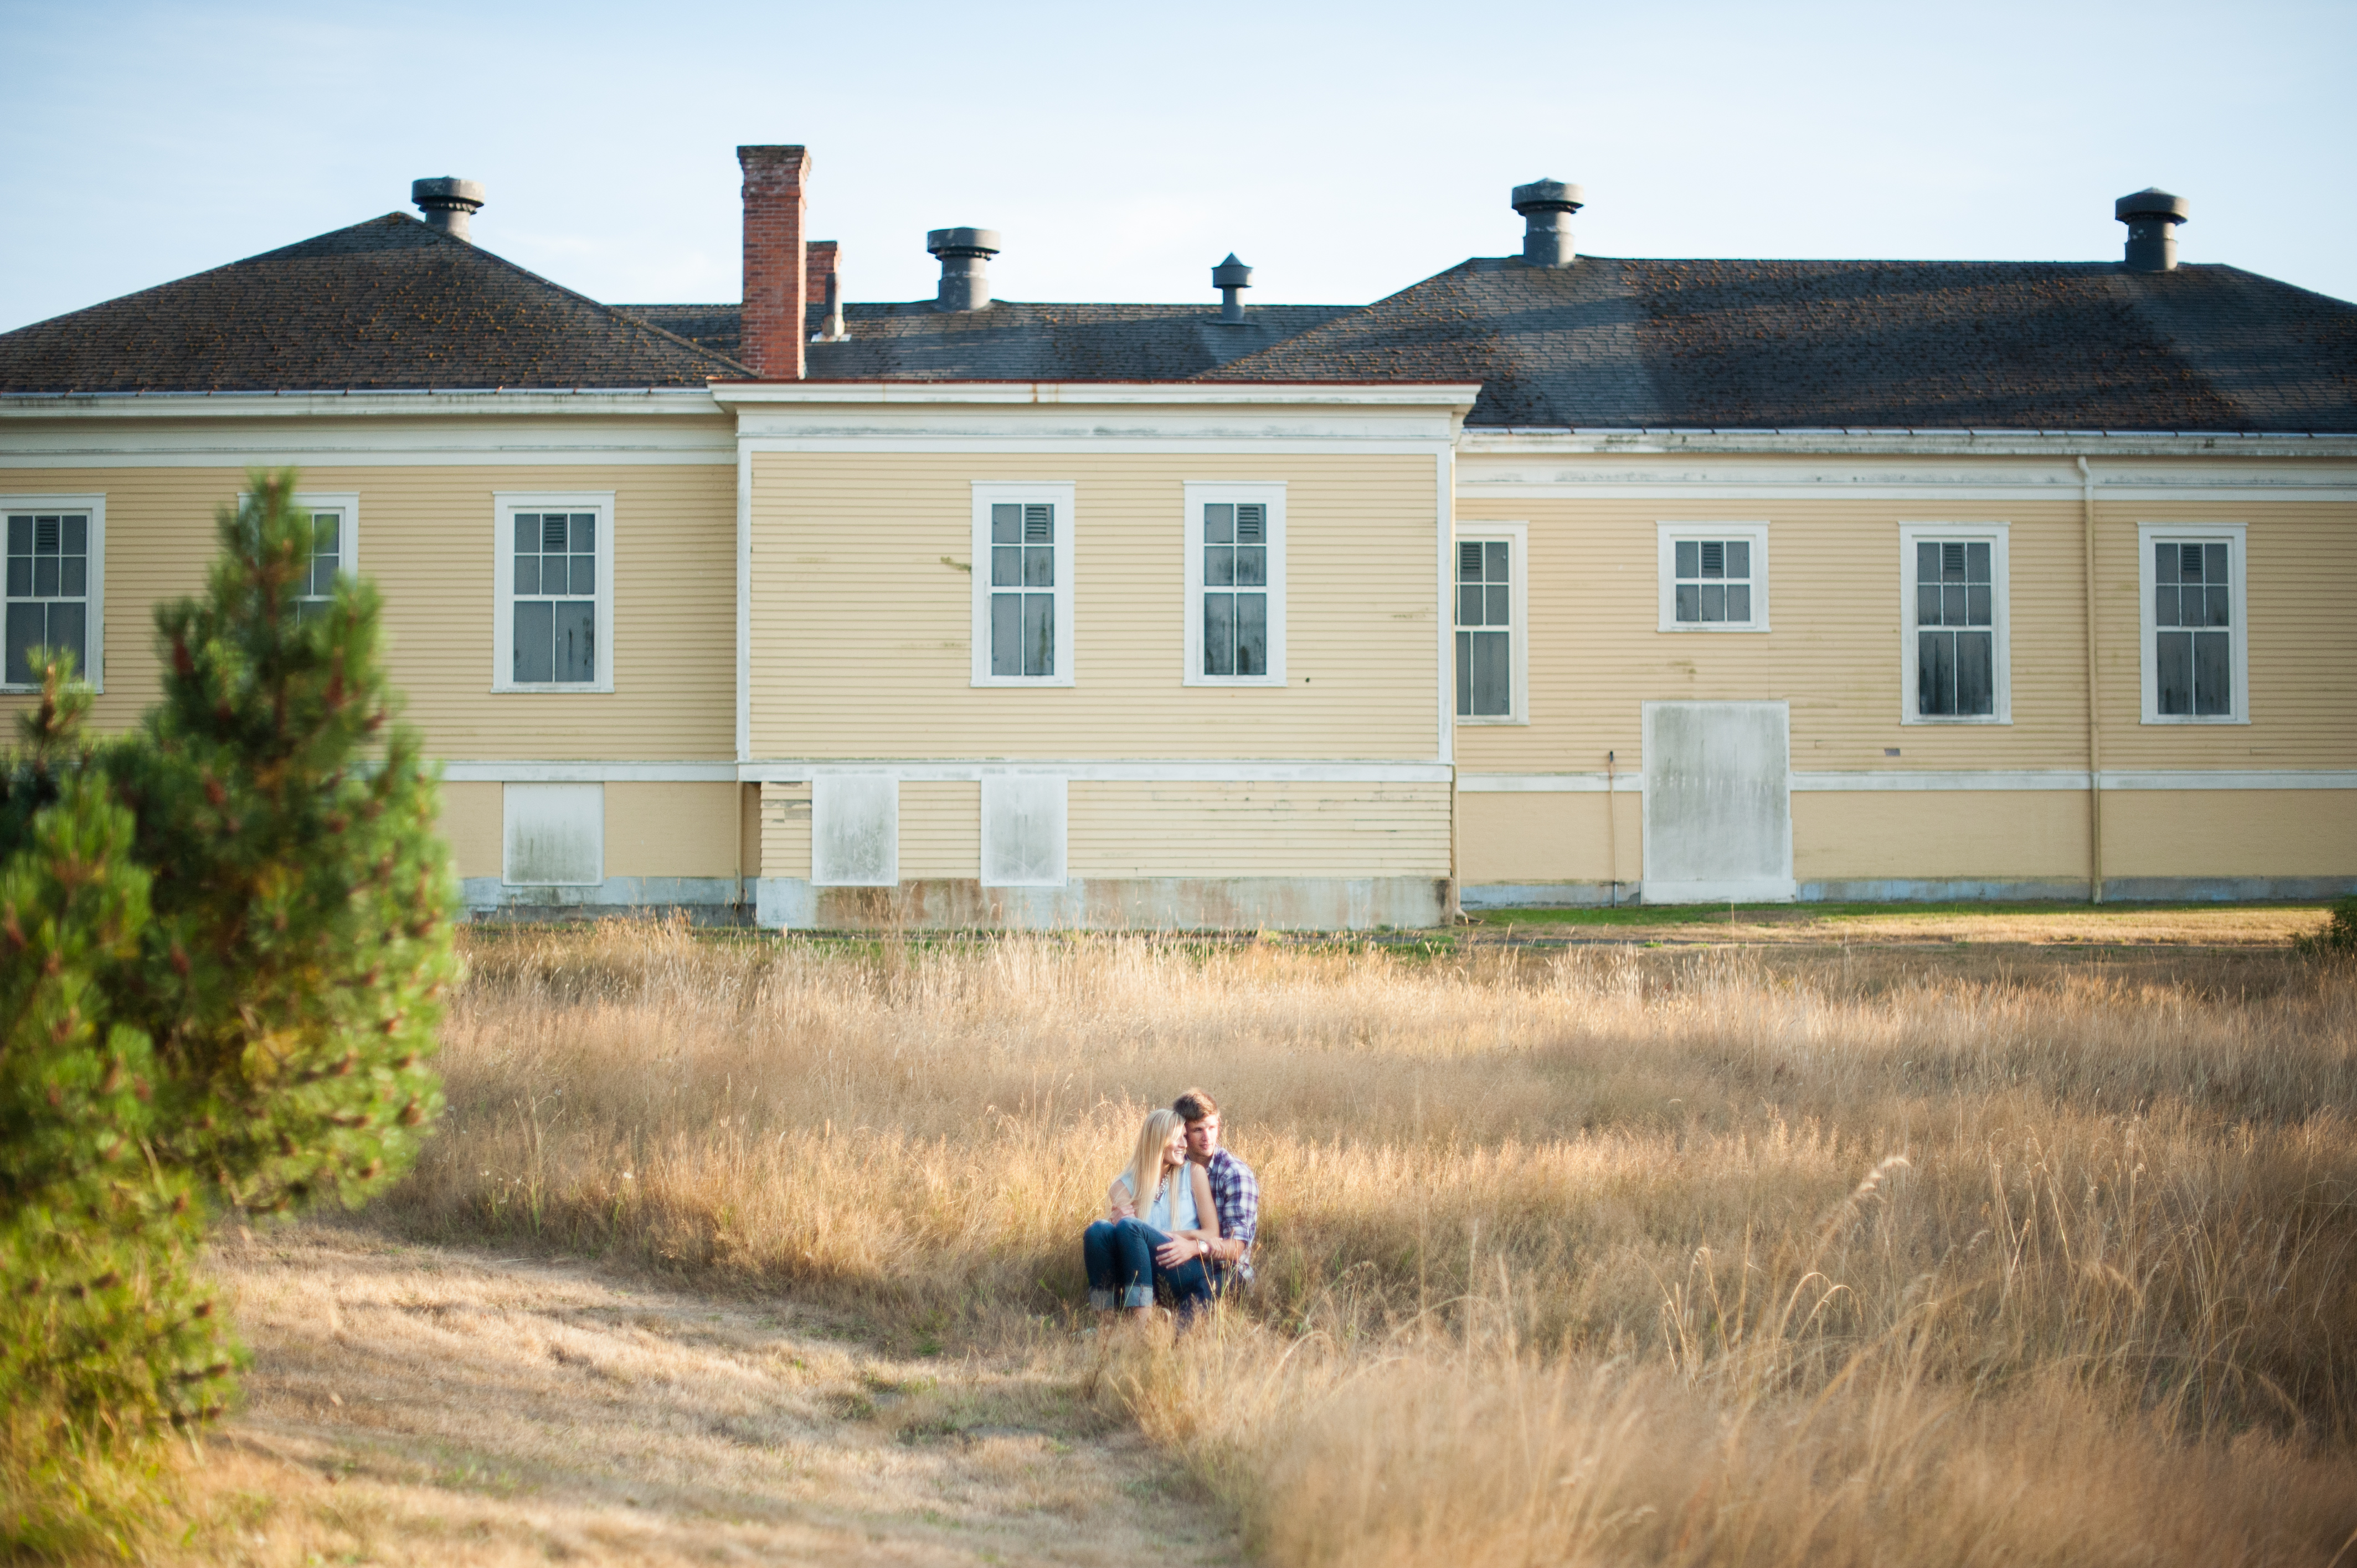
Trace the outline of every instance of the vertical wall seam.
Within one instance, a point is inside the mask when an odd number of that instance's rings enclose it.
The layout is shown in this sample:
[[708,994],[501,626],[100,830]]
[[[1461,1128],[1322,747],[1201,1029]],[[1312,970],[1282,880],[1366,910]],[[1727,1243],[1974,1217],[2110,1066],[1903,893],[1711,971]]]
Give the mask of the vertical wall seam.
[[2096,546],[2096,508],[2094,482],[2087,459],[2083,454],[2075,458],[2083,486],[2083,575],[2085,578],[2087,746],[2089,764],[2090,899],[2098,905],[2104,901],[2104,883],[2100,731],[2101,703],[2097,618],[2099,604]]
[[737,466],[737,509],[736,747],[736,758],[741,763],[751,758],[750,636],[752,596],[750,575],[752,551],[750,510],[752,494],[752,452],[743,443],[740,434]]

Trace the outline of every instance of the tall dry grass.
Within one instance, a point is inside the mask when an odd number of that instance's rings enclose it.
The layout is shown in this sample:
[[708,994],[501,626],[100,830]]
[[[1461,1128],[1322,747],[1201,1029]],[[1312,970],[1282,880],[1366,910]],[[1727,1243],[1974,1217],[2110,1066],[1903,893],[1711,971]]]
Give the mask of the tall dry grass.
[[1215,1090],[1267,1194],[1258,1288],[1245,1309],[1171,1350],[1101,1352],[1090,1375],[1232,1500],[1273,1562],[2323,1562],[2357,1528],[2357,972],[2275,953],[2133,962],[1891,954],[1570,953],[1420,961],[1374,950],[1197,947],[1147,939],[1017,939],[931,948],[716,942],[673,929],[609,926],[589,933],[484,933],[445,1038],[449,1120],[383,1214],[412,1235],[527,1240],[737,1284],[823,1295],[910,1339],[979,1336],[1065,1357],[1058,1324],[1082,1296],[1076,1240],[1145,1110],[1196,1081]]

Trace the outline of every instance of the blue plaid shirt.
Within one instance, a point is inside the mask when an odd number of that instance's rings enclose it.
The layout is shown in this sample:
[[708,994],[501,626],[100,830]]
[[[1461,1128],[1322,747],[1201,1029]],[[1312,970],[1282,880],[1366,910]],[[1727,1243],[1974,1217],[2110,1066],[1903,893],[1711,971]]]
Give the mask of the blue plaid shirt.
[[1258,1181],[1250,1168],[1223,1147],[1207,1163],[1206,1171],[1218,1216],[1222,1238],[1239,1240],[1244,1244],[1243,1256],[1232,1266],[1245,1281],[1253,1277],[1251,1254],[1256,1233],[1259,1207]]

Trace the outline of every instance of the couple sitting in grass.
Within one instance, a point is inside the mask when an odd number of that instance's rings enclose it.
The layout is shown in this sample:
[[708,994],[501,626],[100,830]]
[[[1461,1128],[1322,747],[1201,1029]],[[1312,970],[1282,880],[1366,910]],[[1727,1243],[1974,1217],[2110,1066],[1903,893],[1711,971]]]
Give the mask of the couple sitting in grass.
[[1201,1090],[1189,1090],[1168,1110],[1157,1110],[1146,1118],[1130,1165],[1111,1184],[1106,1214],[1084,1232],[1083,1251],[1092,1305],[1101,1311],[1124,1310],[1141,1319],[1152,1312],[1158,1294],[1168,1302],[1182,1323],[1214,1298],[1250,1282],[1259,1202],[1258,1184],[1251,1169],[1222,1146],[1219,1106]]

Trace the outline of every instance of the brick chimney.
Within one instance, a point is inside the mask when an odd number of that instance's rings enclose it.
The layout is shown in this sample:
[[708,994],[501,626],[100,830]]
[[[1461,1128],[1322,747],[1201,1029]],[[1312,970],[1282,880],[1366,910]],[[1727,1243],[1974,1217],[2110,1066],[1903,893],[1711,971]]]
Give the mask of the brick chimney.
[[802,145],[739,145],[737,152],[743,174],[743,285],[741,359],[765,379],[797,380],[803,378],[806,308],[809,301],[804,238],[806,206],[804,185],[812,162]]
[[838,241],[813,241],[807,242],[805,273],[809,308],[823,311],[820,323],[809,335],[813,341],[837,341],[844,337],[841,311]]

